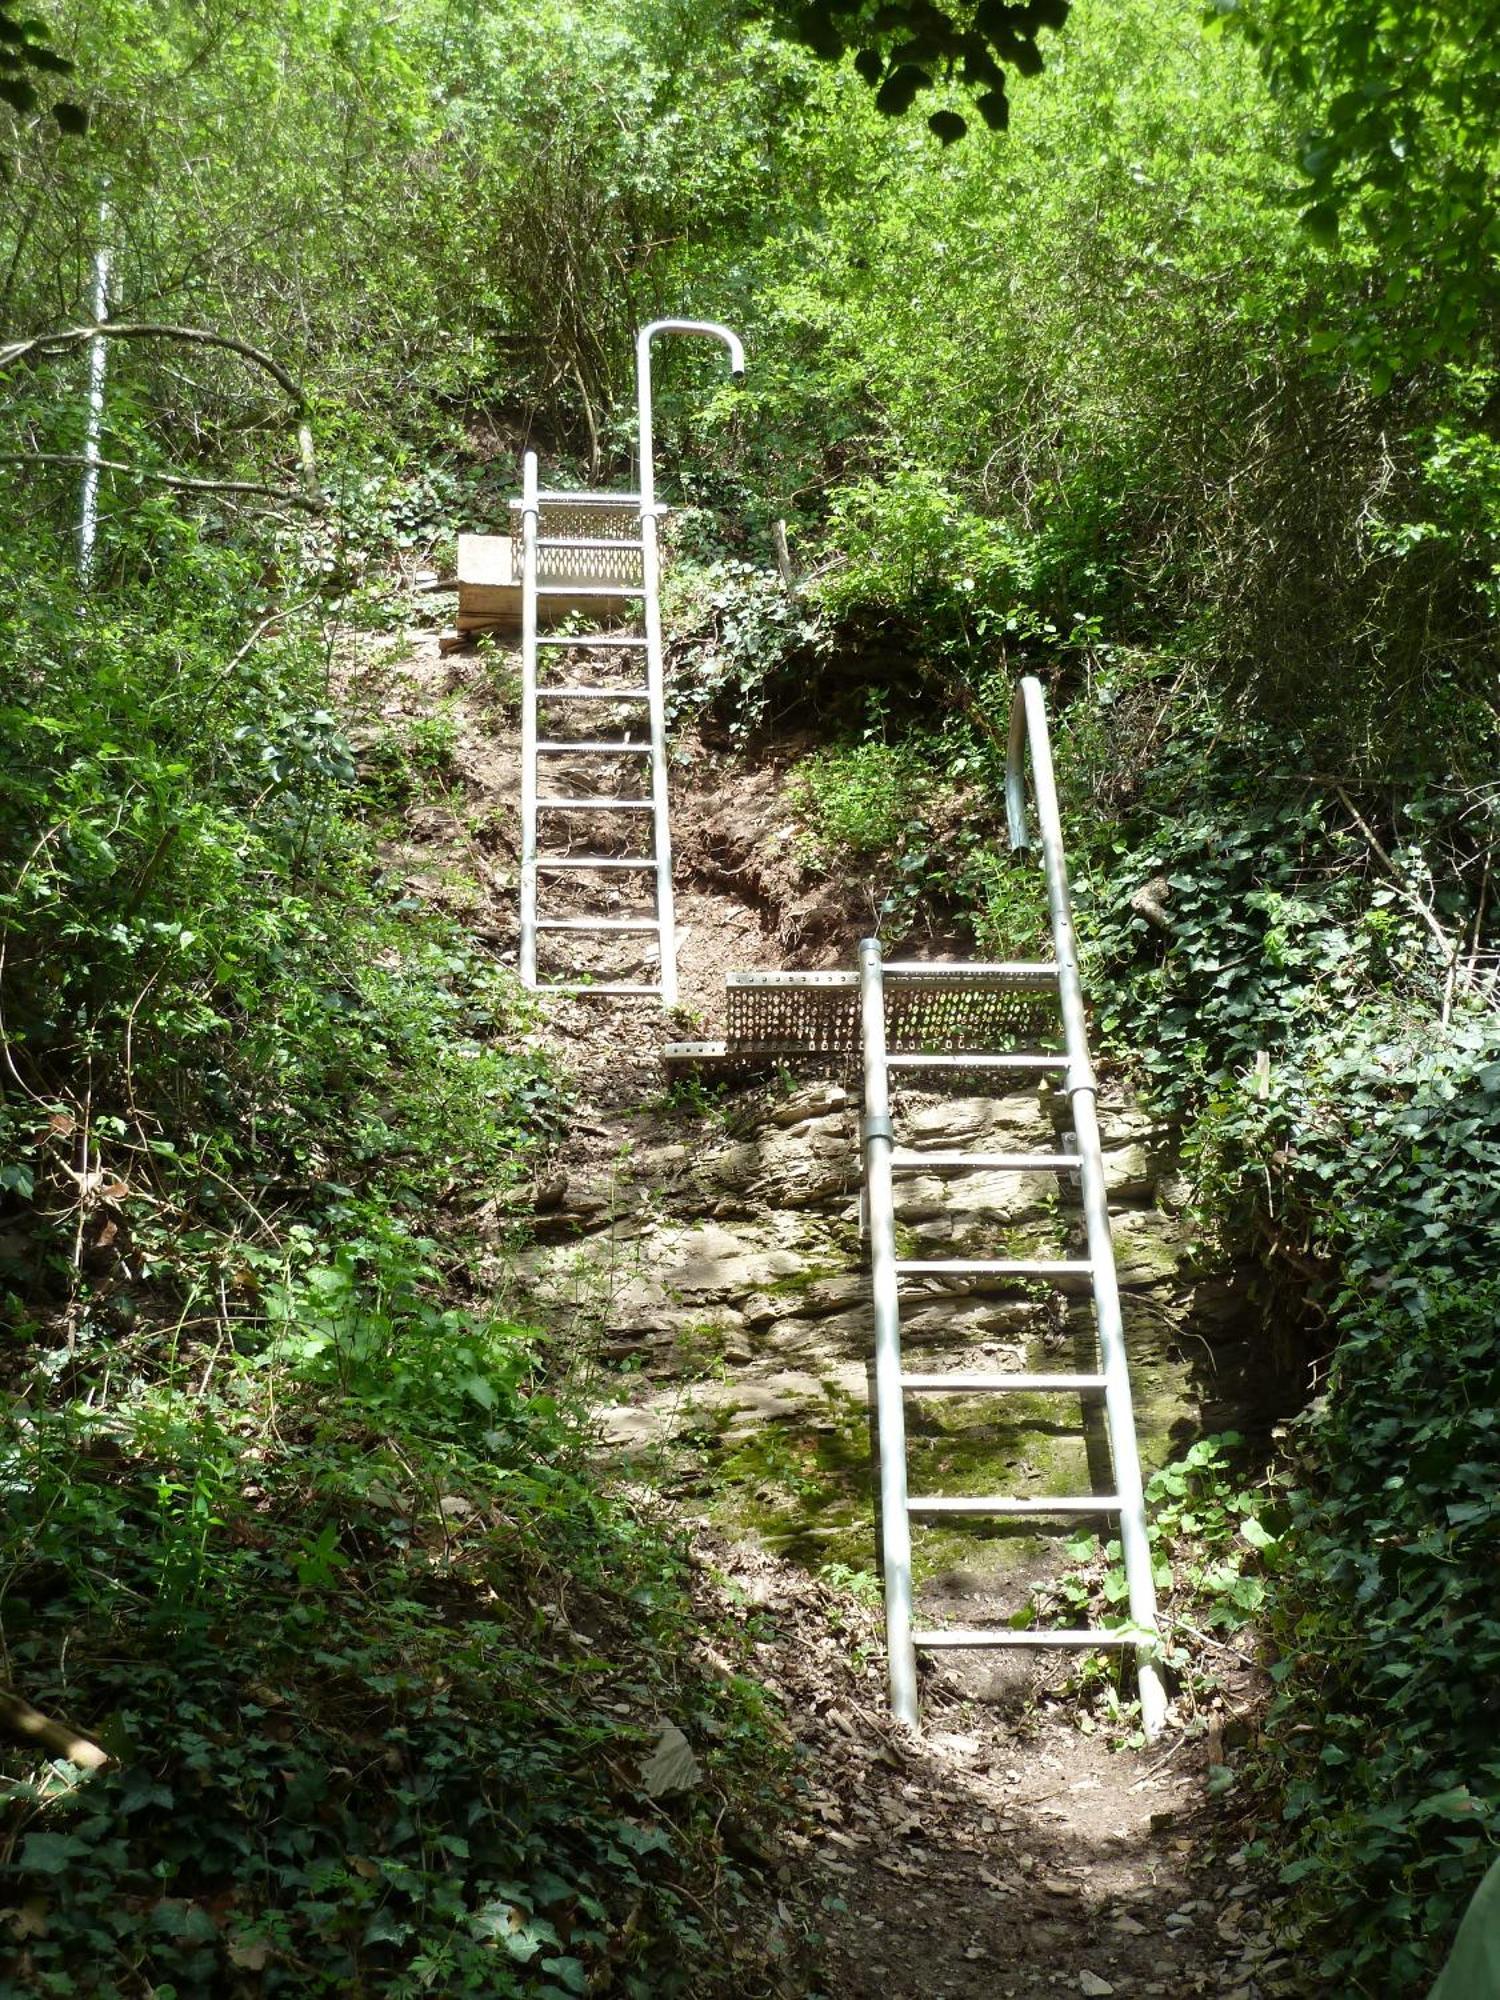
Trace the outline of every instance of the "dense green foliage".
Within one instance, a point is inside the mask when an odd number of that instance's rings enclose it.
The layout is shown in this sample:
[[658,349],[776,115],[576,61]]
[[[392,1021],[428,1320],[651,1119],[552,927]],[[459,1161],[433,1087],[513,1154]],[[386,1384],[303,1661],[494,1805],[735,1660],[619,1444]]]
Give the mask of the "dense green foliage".
[[[48,1775],[8,1786],[12,1806],[35,1806],[12,1868],[12,1989],[44,1994],[219,1993],[579,1994],[605,1977],[636,1998],[755,1990],[767,1939],[733,1935],[742,1882],[717,1825],[732,1798],[739,1813],[776,1812],[781,1746],[751,1688],[689,1664],[702,1624],[674,1554],[593,1488],[551,1397],[525,1391],[536,1361],[517,1330],[432,1303],[442,1277],[425,1250],[357,1242],[271,1286],[258,1339],[240,1314],[216,1396],[202,1382],[138,1387],[99,1419],[77,1404],[21,1424],[5,1447],[11,1669],[37,1697],[86,1700],[119,1764],[83,1784]],[[709,1733],[708,1775],[688,1799],[650,1799],[640,1776],[665,1715]],[[709,1914],[699,1890],[706,1856],[719,1882]]]
[[[22,117],[35,112],[43,101],[39,83],[70,75],[74,65],[53,46],[45,23],[22,11],[23,0],[0,0],[0,104]],[[53,97],[47,109],[57,130],[77,135],[86,130],[87,120],[82,108],[69,99]],[[7,156],[0,152],[0,178],[9,166]]]
[[[43,536],[11,517],[2,580],[13,672],[0,800],[8,1085],[0,1118],[5,1385],[13,1406],[0,1453],[8,1520],[4,1576],[8,1671],[42,1707],[89,1717],[119,1762],[92,1781],[16,1773],[5,1792],[22,1817],[5,1949],[10,1977],[37,1993],[223,1992],[250,1975],[261,1992],[581,1993],[606,1965],[637,1995],[754,1984],[765,1950],[719,1929],[741,1891],[714,1825],[732,1795],[742,1816],[777,1810],[778,1741],[751,1688],[689,1664],[700,1620],[677,1552],[592,1485],[575,1423],[545,1385],[567,1372],[473,1289],[460,1213],[506,1201],[559,1114],[563,1085],[524,1044],[529,1013],[511,978],[385,883],[366,816],[391,792],[392,759],[376,755],[365,784],[327,706],[327,635],[303,607],[245,626],[269,546],[242,532],[226,543],[163,501],[143,502],[111,532],[119,581],[106,598],[83,595]],[[708,1785],[686,1802],[649,1800],[638,1775],[663,1718],[676,1714],[712,1731]],[[690,1885],[707,1862],[720,1884],[712,1912]],[[440,1242],[423,1234],[462,1190]]]
[[[1407,1993],[1435,1958],[1494,1827],[1494,1319],[1496,624],[1500,611],[1493,10],[1349,0],[1244,0],[1207,33],[1192,0],[1089,0],[1014,99],[1006,133],[883,117],[869,86],[967,96],[937,75],[945,34],[1008,32],[1010,9],[982,9],[902,49],[910,8],[820,16],[872,61],[821,62],[709,0],[512,11],[477,5],[55,0],[32,43],[76,64],[92,137],[18,106],[0,235],[0,342],[79,324],[101,226],[113,247],[115,312],[231,333],[274,356],[296,392],[233,350],[144,337],[111,348],[100,551],[92,594],[66,574],[83,416],[77,349],[31,350],[3,375],[0,579],[12,658],[0,824],[6,1072],[0,1122],[11,1514],[6,1599],[27,1613],[11,1659],[32,1696],[106,1715],[151,1755],[46,1807],[25,1834],[36,1977],[213,1985],[227,1963],[291,1990],[463,1990],[461,1980],[585,1981],[755,1979],[685,1913],[714,1851],[704,1809],[648,1810],[627,1776],[669,1687],[712,1718],[741,1811],[770,1748],[749,1692],[691,1678],[680,1572],[658,1538],[589,1490],[546,1349],[491,1315],[474,1273],[471,1209],[514,1188],[564,1088],[527,1049],[528,1015],[504,974],[382,877],[380,822],[444,757],[440,731],[348,749],[327,675],[330,627],[400,617],[391,577],[500,517],[521,438],[583,480],[625,472],[631,331],[657,311],[711,312],[748,336],[748,386],[731,399],[698,352],[663,353],[658,418],[667,484],[746,525],[731,547],[685,512],[672,615],[702,642],[678,663],[679,715],[716,720],[738,746],[792,714],[831,735],[796,787],[815,866],[858,855],[892,938],[934,909],[996,951],[1029,946],[1030,902],[998,855],[1000,749],[1016,671],[1050,681],[1104,1043],[1184,1119],[1203,1226],[1261,1260],[1268,1342],[1319,1371],[1272,1516],[1264,1606],[1279,1682],[1259,1781],[1266,1853],[1319,1933],[1334,1990]],[[300,512],[293,416],[310,420],[327,515]],[[764,530],[784,516],[804,578],[795,601],[774,580]],[[465,1813],[526,1787],[535,1819],[462,1827]],[[484,1772],[458,1775],[457,1716],[486,1717]],[[551,1619],[561,1576],[579,1577],[595,1621]],[[269,487],[262,495],[164,486],[174,476]]]
[[[1199,1210],[1219,1236],[1264,1258],[1268,1337],[1305,1327],[1317,1353],[1338,1343],[1296,1437],[1280,1496],[1268,1513],[1278,1544],[1266,1600],[1277,1688],[1258,1777],[1280,1804],[1281,1825],[1263,1846],[1327,1930],[1320,1976],[1391,1994],[1417,1987],[1483,1868],[1500,1793],[1493,1754],[1499,1633],[1488,1582],[1495,1558],[1495,1260],[1499,1247],[1500,1015],[1463,994],[1459,970],[1412,904],[1430,896],[1455,940],[1476,934],[1461,865],[1488,846],[1471,798],[1427,791],[1408,798],[1403,838],[1377,873],[1345,803],[1292,768],[1268,782],[1265,735],[1255,731],[1205,771],[1201,746],[1180,738],[1123,824],[1108,892],[1088,906],[1096,945],[1113,971],[1103,1025],[1118,1045],[1137,1047],[1159,1095],[1191,1112]],[[1128,894],[1151,883],[1165,931]]]
[[1500,78],[1493,60],[1500,19],[1492,0],[1459,8],[1428,0],[1394,6],[1379,0],[1215,0],[1217,17],[1240,28],[1258,49],[1266,75],[1308,122],[1299,139],[1297,162],[1305,182],[1303,224],[1321,241],[1343,240],[1345,255],[1372,280],[1364,307],[1340,333],[1348,348],[1377,369],[1380,381],[1423,360],[1492,361],[1500,292],[1500,240],[1495,221],[1500,172],[1494,137],[1500,106]]

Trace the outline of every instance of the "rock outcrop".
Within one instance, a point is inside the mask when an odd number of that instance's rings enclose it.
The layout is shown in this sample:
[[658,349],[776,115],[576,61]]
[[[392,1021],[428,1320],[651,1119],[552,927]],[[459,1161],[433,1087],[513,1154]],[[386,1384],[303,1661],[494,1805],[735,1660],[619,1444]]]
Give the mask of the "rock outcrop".
[[[548,1188],[535,1244],[516,1261],[517,1311],[591,1328],[599,1355],[629,1372],[606,1377],[615,1393],[599,1412],[603,1439],[625,1457],[646,1453],[781,1546],[816,1560],[873,1568],[873,1484],[868,1413],[871,1322],[861,1229],[857,1096],[838,1083],[822,1082],[637,1121],[637,1135],[597,1167],[575,1168]],[[1218,1358],[1235,1368],[1243,1346],[1242,1310],[1231,1273],[1200,1268],[1200,1250],[1184,1212],[1171,1132],[1118,1092],[1101,1102],[1101,1122],[1142,1454],[1148,1473],[1229,1409]],[[914,1397],[908,1415],[913,1485],[933,1492],[1082,1492],[1108,1479],[1102,1413],[1067,1396]],[[980,1275],[928,1280],[904,1296],[904,1348],[924,1368],[1054,1372],[1094,1366],[1091,1302],[1084,1279],[1057,1285]],[[1069,1179],[1048,1173],[934,1173],[903,1176],[897,1183],[898,1246],[908,1257],[1080,1257],[1083,1221]],[[1048,1092],[991,1098],[906,1095],[897,1106],[901,1143],[918,1149],[1055,1150],[1067,1106]],[[919,1532],[918,1565],[934,1589],[971,1574],[1045,1573],[1056,1545],[1027,1525],[988,1522]]]

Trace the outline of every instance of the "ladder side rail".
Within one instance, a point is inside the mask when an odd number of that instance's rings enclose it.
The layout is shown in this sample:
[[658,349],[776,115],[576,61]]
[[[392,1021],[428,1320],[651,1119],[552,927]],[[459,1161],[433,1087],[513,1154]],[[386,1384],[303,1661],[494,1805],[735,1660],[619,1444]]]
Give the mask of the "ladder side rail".
[[884,1593],[891,1703],[896,1718],[916,1729],[918,1722],[915,1653],[913,1639],[913,1594],[895,1228],[891,1160],[894,1134],[890,1110],[882,965],[878,940],[864,939],[858,946],[864,1075],[863,1143],[867,1218],[871,1259]]
[[520,908],[519,970],[523,985],[534,989],[537,984],[537,744],[538,733],[537,668],[537,548],[539,519],[538,464],[536,453],[526,452],[523,464],[523,492],[521,504],[522,554],[522,690]]
[[[677,1004],[676,930],[672,867],[664,686],[664,665],[659,593],[660,569],[658,534],[658,510],[654,503],[643,500],[641,514],[641,549],[651,769],[657,923],[659,938],[659,977],[662,1007],[669,1010]],[[643,488],[649,484],[649,474],[643,466]]]
[[[1097,1114],[1097,1084],[1091,1061],[1044,695],[1036,677],[1023,677],[1013,700],[1006,789],[1012,847],[1028,847],[1025,811],[1025,756],[1029,755],[1054,947],[1068,1071],[1066,1080],[1079,1156],[1079,1177],[1093,1285],[1101,1364],[1106,1381],[1106,1416],[1112,1452],[1131,1620],[1154,1636],[1158,1631],[1156,1600]],[[1159,1736],[1166,1720],[1166,1695],[1159,1664],[1160,1642],[1155,1636],[1137,1648],[1137,1667],[1144,1733],[1149,1741]]]
[[647,324],[637,332],[636,363],[642,573],[652,748],[652,776],[657,868],[657,914],[660,926],[659,977],[663,1008],[675,1007],[677,1000],[675,905],[672,884],[665,726],[664,678],[659,597],[660,568],[658,534],[659,509],[656,502],[651,365],[652,342],[659,336],[671,333],[702,335],[719,342],[727,348],[732,380],[742,381],[745,369],[744,349],[736,333],[719,323],[667,317]]

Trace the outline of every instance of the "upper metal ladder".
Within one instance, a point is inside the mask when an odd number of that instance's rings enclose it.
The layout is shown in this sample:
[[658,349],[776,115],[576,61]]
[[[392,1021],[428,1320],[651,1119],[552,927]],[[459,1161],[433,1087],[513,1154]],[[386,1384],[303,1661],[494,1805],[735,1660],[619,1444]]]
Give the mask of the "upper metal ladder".
[[[524,985],[543,991],[656,997],[665,1009],[677,1004],[676,935],[670,836],[658,530],[663,509],[656,504],[651,386],[651,342],[662,333],[705,334],[728,347],[732,379],[743,379],[745,358],[737,335],[716,323],[663,319],[640,329],[636,347],[640,469],[639,494],[540,492],[536,454],[526,453],[520,503],[522,611],[522,740],[519,970]],[[596,980],[576,966],[559,978],[538,976],[538,933],[655,934],[657,978]],[[542,914],[539,910],[539,881],[546,876],[649,874],[655,895],[651,912]],[[647,853],[574,853],[566,832],[542,850],[538,825],[564,828],[573,814],[650,815],[651,843]],[[547,599],[629,601],[631,630],[598,630],[579,635],[539,635],[538,602]],[[618,735],[570,737],[563,727],[541,734],[539,711],[593,701],[645,712],[644,737],[622,722]],[[595,771],[586,789],[539,785],[540,759],[578,760]],[[607,774],[642,770],[647,782],[604,789]],[[561,533],[567,523],[609,528],[637,526],[635,533]],[[567,668],[560,682],[541,674],[541,655]],[[624,678],[599,678],[624,663]],[[547,533],[549,511],[559,526]]]
[[[864,1090],[863,1149],[867,1224],[871,1252],[883,1560],[891,1700],[896,1716],[916,1726],[916,1648],[1054,1647],[1084,1649],[1123,1645],[1135,1649],[1144,1734],[1155,1739],[1166,1718],[1153,1578],[1097,1115],[1097,1086],[1090,1059],[1044,698],[1039,682],[1028,676],[1017,689],[1012,712],[1006,804],[1012,847],[1028,848],[1025,772],[1029,748],[1053,943],[1053,962],[1028,966],[884,966],[877,941],[861,942],[859,964]],[[1127,1582],[1130,1622],[1126,1628],[916,1629],[913,1624],[912,1518],[961,1515],[1027,1517],[1117,1516]],[[915,1496],[908,1491],[905,1402],[910,1394],[1015,1392],[1103,1396],[1113,1470],[1113,1492],[1072,1496]],[[901,1355],[901,1297],[910,1281],[985,1275],[1054,1284],[1087,1278],[1092,1292],[1098,1359],[1095,1373],[907,1373]],[[1052,1172],[1077,1178],[1086,1233],[1086,1259],[902,1259],[897,1253],[893,1176],[935,1172]],[[897,1147],[891,1107],[892,1071],[920,1077],[924,1068],[1005,1076],[1060,1074],[1071,1113],[1073,1148],[1057,1152],[918,1151]],[[945,974],[959,991],[1001,981],[1057,996],[1063,1053],[890,1054],[887,1042],[887,1000],[907,981],[929,982]]]

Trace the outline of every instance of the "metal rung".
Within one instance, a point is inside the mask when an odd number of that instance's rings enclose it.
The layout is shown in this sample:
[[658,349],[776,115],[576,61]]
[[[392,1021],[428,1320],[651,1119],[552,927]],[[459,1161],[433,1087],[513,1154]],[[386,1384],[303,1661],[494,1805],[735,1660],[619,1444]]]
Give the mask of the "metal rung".
[[1057,1277],[1090,1275],[1093,1267],[1088,1260],[897,1260],[894,1267],[899,1275],[991,1275]]
[[1003,1628],[988,1629],[932,1628],[913,1630],[912,1639],[915,1646],[932,1649],[987,1648],[993,1647],[1093,1649],[1097,1648],[1135,1646],[1140,1642],[1137,1636],[1110,1629],[1067,1629]]
[[1031,1054],[971,1055],[940,1054],[936,1055],[888,1055],[886,1067],[903,1069],[1010,1070],[1029,1072],[1036,1071],[1064,1071],[1068,1065],[1066,1055]]
[[893,1170],[919,1172],[934,1169],[956,1169],[1026,1171],[1078,1171],[1080,1164],[1079,1156],[1062,1153],[1044,1153],[992,1154],[957,1151],[936,1151],[929,1153],[904,1151],[892,1153],[890,1164]]
[[726,974],[726,991],[762,990],[788,992],[827,988],[853,991],[859,986],[858,972],[840,970],[795,972],[777,971],[732,973]]
[[576,981],[572,982],[539,982],[534,990],[543,993],[605,995],[634,995],[660,997],[662,990],[660,984],[645,984],[626,982],[603,982]]
[[589,687],[566,686],[553,688],[538,688],[537,701],[568,700],[649,701],[651,692],[648,688],[606,689]]
[[981,962],[969,963],[908,961],[885,963],[882,969],[884,980],[898,985],[913,981],[957,986],[1003,984],[1013,986],[1031,986],[1036,990],[1045,990],[1058,982],[1057,962]]
[[[540,490],[536,496],[538,507],[553,506],[583,506],[613,508],[628,508],[640,513],[641,499],[639,494],[606,493],[589,490]],[[512,512],[524,512],[526,502],[521,498],[512,498],[509,504]]]
[[551,809],[558,810],[651,811],[655,808],[652,800],[627,800],[588,798],[548,797],[535,800],[537,810]]
[[537,584],[535,590],[536,597],[597,598],[645,597],[647,593],[643,584],[604,584],[565,583]]
[[627,919],[609,918],[573,918],[539,919],[536,926],[539,931],[626,931],[634,932],[653,931],[659,930],[659,921],[654,918]]
[[538,636],[535,642],[538,648],[602,649],[643,650],[649,642],[641,637],[604,634],[565,636]]
[[641,551],[644,545],[640,539],[577,537],[539,537],[535,545],[538,550],[620,551]]
[[535,747],[538,754],[621,754],[650,755],[652,746],[649,741],[635,742],[612,740],[548,740],[538,741]]
[[1119,1512],[1118,1495],[1019,1498],[1002,1496],[935,1496],[908,1498],[908,1513],[1029,1517],[1075,1514],[1106,1514]]
[[540,870],[611,870],[654,871],[658,864],[654,858],[624,859],[597,857],[539,857],[535,865]]
[[1029,1374],[994,1372],[972,1373],[955,1371],[941,1374],[903,1374],[900,1379],[903,1389],[916,1393],[1024,1392],[1029,1393],[1069,1392],[1098,1393],[1107,1389],[1106,1377],[1099,1374]]

